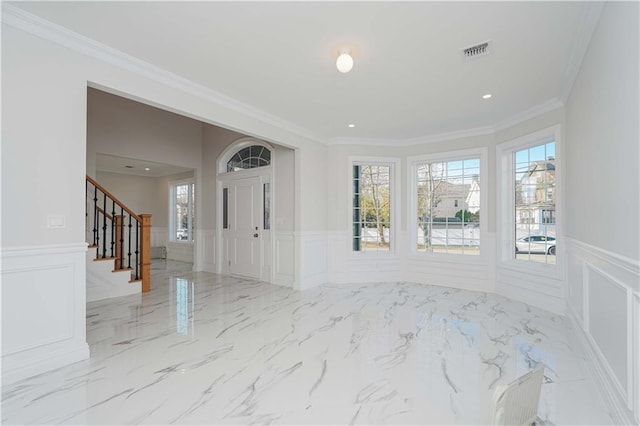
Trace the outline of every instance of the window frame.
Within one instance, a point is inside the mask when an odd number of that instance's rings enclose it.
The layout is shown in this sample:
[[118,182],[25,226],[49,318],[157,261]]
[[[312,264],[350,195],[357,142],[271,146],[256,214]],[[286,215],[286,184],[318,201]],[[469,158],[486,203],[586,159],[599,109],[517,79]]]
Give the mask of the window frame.
[[[398,204],[400,189],[400,158],[394,157],[350,156],[348,159],[348,174],[347,209],[348,249],[351,256],[356,258],[367,257],[376,257],[380,256],[389,257],[395,257],[398,253],[398,228],[400,224],[400,213]],[[390,166],[389,177],[390,181],[389,185],[390,189],[389,236],[389,251],[357,251],[353,249],[353,201],[354,193],[353,182],[354,178],[353,173],[353,167],[356,165],[361,165]]]
[[[496,188],[498,210],[496,215],[498,236],[497,253],[497,260],[499,267],[521,272],[531,273],[556,279],[560,279],[563,273],[565,257],[562,252],[563,240],[563,199],[564,195],[562,153],[562,126],[558,124],[525,135],[497,145],[496,150],[497,171]],[[516,239],[515,226],[516,217],[515,206],[515,174],[513,156],[515,152],[545,144],[553,141],[555,145],[555,186],[556,196],[555,200],[556,252],[556,264],[551,264],[515,259],[515,243]]]
[[[272,149],[264,144],[260,143],[248,143],[238,149],[230,156],[226,163],[226,172],[231,173],[259,168],[268,167],[271,165],[271,158],[273,154]],[[265,164],[252,165],[250,161],[249,167],[235,169],[233,170],[229,170],[229,165],[233,159],[235,157],[249,148],[250,152],[249,157],[245,158],[241,160],[241,164],[248,160],[257,159],[259,163],[265,162]],[[258,156],[256,157],[252,156],[251,151],[254,147],[262,148]],[[269,159],[265,161],[265,159],[262,155],[264,151],[268,152]]]
[[[183,244],[193,244],[195,241],[195,229],[194,225],[195,217],[195,195],[196,191],[194,178],[189,178],[169,182],[169,229],[168,242]],[[185,184],[190,186],[191,190],[189,191],[188,204],[189,213],[188,218],[189,223],[187,229],[188,238],[185,240],[181,240],[176,238],[177,227],[175,215],[176,203],[176,188]]]
[[[488,148],[482,147],[413,156],[407,157],[407,185],[409,205],[409,211],[407,217],[407,224],[408,242],[410,246],[409,254],[410,260],[422,260],[426,259],[450,261],[468,263],[485,263],[489,252],[487,236],[488,213],[490,209],[488,201]],[[417,212],[418,200],[417,193],[417,168],[419,164],[458,161],[479,158],[480,166],[479,178],[480,182],[480,218],[479,227],[480,236],[479,255],[452,253],[422,252],[417,250],[418,234],[410,230],[409,224],[417,224]]]

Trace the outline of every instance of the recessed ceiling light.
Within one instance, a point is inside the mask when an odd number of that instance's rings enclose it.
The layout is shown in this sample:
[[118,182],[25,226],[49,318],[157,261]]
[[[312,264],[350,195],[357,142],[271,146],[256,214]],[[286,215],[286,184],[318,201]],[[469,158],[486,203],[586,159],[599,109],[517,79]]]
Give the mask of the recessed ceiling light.
[[354,128],[355,126],[355,124],[348,124],[349,129],[350,128]]
[[486,94],[481,97],[484,99],[490,99],[492,96],[492,94]]
[[150,168],[146,167],[145,168],[144,170],[146,171],[150,171]]

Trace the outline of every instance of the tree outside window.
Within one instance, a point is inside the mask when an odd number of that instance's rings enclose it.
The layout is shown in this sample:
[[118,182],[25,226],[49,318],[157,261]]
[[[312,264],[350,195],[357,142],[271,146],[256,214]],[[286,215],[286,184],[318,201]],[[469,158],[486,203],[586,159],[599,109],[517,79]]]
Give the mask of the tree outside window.
[[390,251],[391,247],[390,241],[391,205],[390,180],[391,165],[364,164],[355,164],[353,168],[353,186],[354,190],[353,205],[353,251]]
[[195,221],[194,212],[195,208],[194,203],[194,182],[182,182],[171,184],[171,209],[172,213],[171,228],[171,241],[185,241],[192,242],[194,237],[194,231]]
[[431,252],[478,255],[480,243],[480,187],[479,183],[480,169],[480,158],[475,158],[443,162],[422,162],[416,164],[417,212],[417,250],[423,252]]

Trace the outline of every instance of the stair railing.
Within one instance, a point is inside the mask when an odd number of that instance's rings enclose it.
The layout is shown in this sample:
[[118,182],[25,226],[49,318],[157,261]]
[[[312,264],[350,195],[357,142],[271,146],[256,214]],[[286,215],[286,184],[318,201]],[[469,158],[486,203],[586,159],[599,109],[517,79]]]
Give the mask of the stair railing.
[[142,291],[147,292],[151,289],[150,274],[151,267],[150,252],[151,214],[137,214],[132,211],[91,177],[86,176],[86,222],[87,240],[91,242],[90,249],[96,249],[96,260],[114,260],[114,271],[131,270],[131,281],[142,281]]

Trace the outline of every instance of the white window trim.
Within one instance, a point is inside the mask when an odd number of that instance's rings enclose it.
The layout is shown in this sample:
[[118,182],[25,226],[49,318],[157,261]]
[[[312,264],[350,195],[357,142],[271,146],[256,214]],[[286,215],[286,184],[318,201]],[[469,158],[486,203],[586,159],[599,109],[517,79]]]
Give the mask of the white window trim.
[[[409,256],[410,260],[422,260],[426,259],[458,262],[465,263],[486,263],[488,255],[488,234],[487,230],[489,206],[488,199],[488,149],[484,147],[407,157],[407,188],[408,192],[407,199],[411,201],[407,217],[407,231],[409,235],[408,240],[410,245]],[[416,169],[418,164],[465,160],[480,157],[480,203],[481,207],[480,222],[480,252],[479,256],[450,253],[417,252],[417,234],[413,230],[413,224],[417,223],[417,192]]]
[[[397,256],[398,252],[398,230],[400,223],[399,219],[400,215],[398,202],[401,185],[400,178],[400,158],[396,157],[380,157],[358,156],[350,156],[348,159],[348,181],[347,214],[348,244],[348,249],[353,258],[374,257],[382,256],[388,258]],[[354,194],[353,189],[353,166],[358,164],[369,165],[373,165],[390,166],[390,231],[389,233],[390,251],[354,251],[352,246],[353,240],[353,198]]]
[[195,216],[195,191],[196,193],[195,184],[195,179],[189,178],[190,179],[185,179],[169,182],[169,230],[168,241],[169,243],[184,244],[189,244],[193,245],[195,241],[195,229],[193,229],[193,235],[191,235],[191,240],[179,240],[175,238],[177,228],[176,226],[174,212],[175,214],[175,190],[176,186],[187,184],[194,184],[194,188],[189,201],[190,203],[191,217]]
[[[564,190],[562,178],[563,171],[562,158],[562,126],[558,124],[517,138],[507,142],[497,145],[496,150],[497,174],[496,178],[497,210],[496,214],[497,226],[497,261],[499,267],[520,272],[531,273],[556,279],[560,279],[563,275],[564,256],[562,251],[563,237],[563,204]],[[514,205],[515,190],[513,178],[513,152],[536,146],[551,141],[555,141],[555,150],[556,178],[555,184],[556,192],[556,258],[556,264],[545,264],[515,259],[515,210]]]

